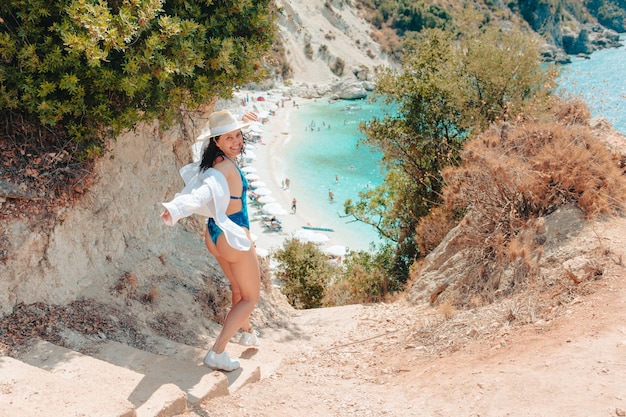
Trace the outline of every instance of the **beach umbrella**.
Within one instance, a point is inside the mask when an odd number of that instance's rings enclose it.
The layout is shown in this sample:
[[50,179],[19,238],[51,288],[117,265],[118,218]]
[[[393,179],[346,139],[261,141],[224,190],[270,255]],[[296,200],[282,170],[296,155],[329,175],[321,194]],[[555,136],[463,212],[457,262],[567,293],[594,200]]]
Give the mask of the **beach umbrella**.
[[261,124],[259,123],[255,123],[248,128],[248,132],[250,133],[257,134],[259,135],[263,133],[264,130]]
[[245,173],[253,173],[257,171],[257,169],[255,167],[251,166],[245,166],[241,168],[241,171]]
[[254,191],[257,195],[262,196],[272,194],[272,191],[267,188],[261,187],[260,188],[256,188]]
[[266,183],[262,181],[258,180],[256,180],[251,182],[250,183],[250,187],[254,188],[265,187],[266,185]]
[[[259,125],[255,125],[250,127],[247,133],[248,135],[252,141],[257,141],[263,134],[263,128]],[[249,142],[246,146],[250,144]]]
[[242,154],[242,158],[245,160],[249,161],[254,160],[257,158],[256,154],[252,151],[246,151],[245,154]]
[[346,252],[346,247],[342,245],[335,245],[324,249],[323,251],[327,254],[332,256],[341,257],[345,256]]
[[246,152],[253,149],[257,149],[256,145],[255,145],[251,143],[247,143],[244,145],[244,149]]
[[244,176],[249,180],[252,181],[258,180],[261,177],[258,174],[254,173],[249,173]]
[[312,231],[311,230],[301,229],[294,232],[293,236],[299,240],[306,242],[312,242],[310,243],[320,244],[325,242],[329,240],[329,237],[321,233]]
[[275,202],[276,200],[275,198],[269,195],[263,195],[257,199],[258,202],[264,204]]
[[263,257],[263,258],[268,256],[269,254],[269,250],[262,248],[256,247],[255,250],[258,256]]
[[282,208],[280,204],[272,202],[273,203],[268,203],[263,205],[262,210],[263,212],[269,215],[283,215],[287,214],[286,210]]

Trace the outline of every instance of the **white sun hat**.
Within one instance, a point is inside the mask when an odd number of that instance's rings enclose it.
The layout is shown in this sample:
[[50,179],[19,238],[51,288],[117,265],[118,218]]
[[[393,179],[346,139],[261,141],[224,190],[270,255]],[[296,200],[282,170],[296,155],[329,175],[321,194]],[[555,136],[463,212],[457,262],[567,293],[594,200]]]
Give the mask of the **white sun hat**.
[[242,123],[238,120],[227,110],[222,110],[211,113],[207,122],[197,139],[197,141],[204,141],[212,137],[221,135],[244,128],[249,126],[249,123]]

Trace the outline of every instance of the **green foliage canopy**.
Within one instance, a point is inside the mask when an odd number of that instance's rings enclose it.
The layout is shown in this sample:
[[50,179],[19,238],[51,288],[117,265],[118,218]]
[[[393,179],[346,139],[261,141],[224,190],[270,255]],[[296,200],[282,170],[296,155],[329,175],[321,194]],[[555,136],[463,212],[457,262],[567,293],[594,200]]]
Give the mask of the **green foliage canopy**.
[[371,21],[380,29],[384,22],[400,33],[413,32],[419,32],[426,28],[443,28],[450,24],[452,17],[447,11],[440,6],[424,0],[360,0],[364,6],[372,11]]
[[88,142],[86,149],[96,149],[106,134],[134,126],[137,121],[156,118],[168,122],[183,108],[191,109],[215,97],[228,96],[234,86],[263,77],[260,61],[268,49],[274,35],[274,5],[270,0],[215,1],[206,0],[61,0],[52,2],[43,0],[4,0],[0,5],[0,108],[3,116],[19,114],[25,120],[42,125],[77,142]]
[[296,238],[285,241],[283,248],[278,250],[274,255],[279,264],[275,275],[283,282],[282,291],[292,306],[300,309],[317,308],[322,306],[327,286],[335,275],[337,271],[328,261],[327,257],[320,249],[310,242],[303,243]]
[[392,293],[400,290],[401,286],[387,271],[394,266],[390,263],[393,258],[393,248],[388,244],[375,253],[363,251],[349,252],[343,263],[342,273],[336,277],[332,284],[327,290],[325,304],[330,305],[342,305],[362,303],[382,302]]

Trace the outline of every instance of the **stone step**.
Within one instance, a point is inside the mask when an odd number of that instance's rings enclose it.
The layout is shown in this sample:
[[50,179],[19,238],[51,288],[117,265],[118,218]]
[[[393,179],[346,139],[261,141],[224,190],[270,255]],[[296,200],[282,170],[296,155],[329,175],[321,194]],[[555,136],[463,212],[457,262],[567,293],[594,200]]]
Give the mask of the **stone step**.
[[129,401],[134,407],[138,416],[146,417],[161,416],[171,416],[186,410],[187,404],[186,394],[173,383],[165,383],[157,386],[148,384],[145,375],[127,368],[116,365],[45,341],[39,341],[30,349],[18,358],[24,362],[63,377],[105,397],[118,400],[123,399]]
[[136,388],[136,392],[153,393],[157,388],[167,384],[174,384],[186,394],[188,403],[194,405],[205,399],[228,394],[228,381],[224,373],[213,371],[198,361],[180,359],[171,356],[155,354],[141,350],[113,341],[105,341],[91,356],[112,364],[132,370],[144,376],[140,385]]
[[[227,347],[227,351],[230,357],[239,361],[241,365],[239,369],[231,372],[223,372],[228,381],[228,389],[229,393],[235,392],[247,384],[261,380],[261,373],[263,362],[261,358],[263,350],[254,348],[246,347],[233,343],[229,343]],[[189,362],[202,366],[204,357],[207,353],[207,349],[201,349],[180,343],[158,336],[151,336],[148,342],[159,354],[168,356],[182,361]]]
[[118,396],[111,398],[103,394],[103,389],[94,389],[94,385],[88,386],[80,382],[69,380],[62,376],[28,364],[16,359],[0,355],[0,416],[39,417],[61,416],[68,417],[88,416],[93,417],[133,417],[137,415],[134,406],[127,400]]
[[[178,343],[162,337],[152,337],[149,341],[152,350],[159,354],[142,351],[114,341],[107,341],[90,348],[89,356],[40,340],[31,349],[20,356],[24,363],[7,358],[7,362],[17,362],[34,370],[46,373],[49,378],[64,378],[64,383],[60,387],[73,383],[80,388],[67,388],[68,392],[81,392],[96,393],[102,401],[126,404],[130,414],[117,413],[113,412],[74,414],[73,403],[65,401],[68,405],[64,412],[57,415],[71,416],[75,415],[106,416],[168,417],[183,413],[189,405],[194,405],[205,399],[235,392],[245,385],[259,380],[262,373],[269,376],[280,363],[281,356],[269,339],[260,349],[245,347],[232,342],[228,346],[229,355],[241,362],[241,368],[232,372],[219,372],[211,370],[202,363],[206,350]],[[12,411],[6,415],[32,416],[57,414],[37,414],[37,410],[21,413],[22,408],[28,410],[32,407],[26,402],[13,401],[8,393],[2,404]],[[6,393],[0,384],[0,395]],[[20,387],[26,384],[16,380]],[[0,407],[0,417],[4,415]]]

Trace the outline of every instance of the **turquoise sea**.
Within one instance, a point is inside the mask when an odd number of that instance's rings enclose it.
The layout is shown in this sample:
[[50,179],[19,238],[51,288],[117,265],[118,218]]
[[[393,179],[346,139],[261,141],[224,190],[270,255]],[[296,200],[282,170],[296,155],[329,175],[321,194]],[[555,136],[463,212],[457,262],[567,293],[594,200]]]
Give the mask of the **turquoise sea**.
[[[331,103],[321,99],[293,110],[290,114],[290,130],[295,139],[286,144],[286,152],[290,157],[285,167],[291,181],[291,194],[297,196],[299,203],[311,207],[323,214],[325,225],[358,237],[362,245],[351,249],[368,249],[370,242],[379,242],[378,236],[372,227],[340,217],[343,213],[343,204],[346,199],[357,200],[359,191],[382,183],[384,175],[379,168],[380,155],[364,146],[356,146],[363,137],[358,128],[359,122],[368,121],[374,116],[382,116],[384,107],[365,101],[339,101]],[[564,66],[559,81],[563,93],[582,97],[589,105],[593,115],[606,117],[621,133],[626,134],[626,46],[594,52],[589,59],[574,57],[572,63]],[[329,189],[334,193],[334,202],[330,202],[328,194]]]
[[[365,138],[358,128],[360,121],[369,121],[374,116],[382,115],[382,105],[372,104],[366,100],[329,102],[326,98],[294,108],[290,113],[290,132],[294,139],[285,144],[285,152],[289,157],[285,167],[290,179],[290,194],[298,198],[298,205],[303,205],[316,210],[324,220],[321,226],[343,231],[352,236],[358,236],[359,247],[350,247],[356,250],[368,250],[370,242],[379,242],[378,235],[371,226],[342,217],[344,202],[348,199],[357,200],[359,191],[379,185],[383,182],[384,175],[380,170],[380,154],[373,151],[364,145],[357,146],[361,138]],[[334,200],[330,201],[329,190],[334,194]]]
[[[593,116],[602,116],[612,123],[617,130],[626,135],[626,46],[624,45],[619,48],[607,49],[595,52],[588,58],[572,57],[572,63],[564,66],[559,79],[559,83],[563,90],[561,94],[574,96],[583,98],[589,105]],[[626,43],[626,39],[623,35],[621,39],[622,43]]]

